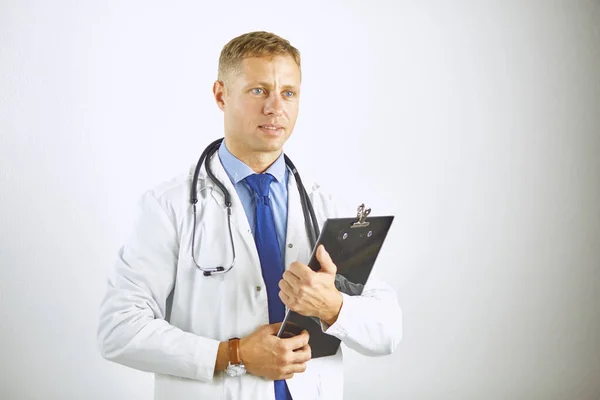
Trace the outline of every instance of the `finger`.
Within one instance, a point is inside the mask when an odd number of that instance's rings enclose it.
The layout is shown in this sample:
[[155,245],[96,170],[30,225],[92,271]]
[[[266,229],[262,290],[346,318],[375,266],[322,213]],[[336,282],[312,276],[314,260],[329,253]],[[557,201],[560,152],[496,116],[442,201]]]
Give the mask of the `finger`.
[[309,344],[308,344],[297,350],[294,350],[292,360],[292,362],[297,363],[303,363],[309,361],[312,357],[312,352],[311,348]]
[[308,351],[311,352],[311,347],[309,343],[308,343],[302,347],[295,350],[293,351],[299,353],[304,351]]
[[300,373],[305,372],[306,368],[306,363],[302,362],[304,363],[299,363],[289,364],[286,369],[286,372],[291,373]]
[[311,276],[311,275],[315,273],[311,268],[306,265],[299,262],[293,262],[290,266],[287,271],[288,271],[295,276],[301,281],[308,280]]
[[300,282],[300,278],[293,273],[292,271],[288,270],[287,270],[282,274],[282,279],[292,286],[298,285]]
[[292,286],[286,281],[282,279],[283,280],[280,280],[278,285],[281,290],[282,291],[288,295],[292,294],[295,292]]
[[320,244],[317,250],[317,259],[321,267],[321,272],[331,273],[335,274],[337,271],[337,267],[333,262],[329,254],[326,250],[324,246]]
[[291,300],[290,296],[289,296],[282,291],[280,291],[279,294],[280,299],[281,299],[285,306],[291,308]]
[[309,335],[308,331],[304,330],[299,334],[291,338],[283,339],[286,343],[285,344],[289,350],[294,350],[299,349],[308,344],[309,340]]

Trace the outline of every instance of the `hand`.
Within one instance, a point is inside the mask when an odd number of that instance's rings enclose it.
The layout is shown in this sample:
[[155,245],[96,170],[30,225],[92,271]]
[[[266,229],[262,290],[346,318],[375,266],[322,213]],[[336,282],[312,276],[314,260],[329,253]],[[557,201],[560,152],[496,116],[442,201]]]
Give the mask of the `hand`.
[[276,336],[282,323],[276,323],[276,324],[264,325],[260,327],[248,336],[241,339],[239,349],[240,353],[240,357],[246,368],[247,372],[257,376],[261,376],[271,380],[291,379],[295,373],[303,373],[306,369],[306,362],[311,359],[311,350],[308,343],[309,339],[309,334],[305,329],[301,334],[288,338],[280,338]]
[[283,273],[283,278],[279,283],[280,290],[279,295],[284,304],[292,310],[304,316],[317,317],[331,325],[336,321],[342,306],[343,296],[335,286],[335,280],[337,269],[323,245],[319,245],[316,253],[321,269],[316,272],[306,265],[299,262],[292,263],[287,271]]

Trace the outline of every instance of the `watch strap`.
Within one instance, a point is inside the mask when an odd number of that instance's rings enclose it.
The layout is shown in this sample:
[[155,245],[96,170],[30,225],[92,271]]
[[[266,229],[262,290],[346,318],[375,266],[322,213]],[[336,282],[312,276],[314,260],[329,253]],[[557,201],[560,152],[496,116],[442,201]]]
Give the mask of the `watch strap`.
[[239,347],[240,339],[238,338],[232,338],[230,339],[229,340],[229,360],[231,364],[236,365],[241,363],[241,361],[239,351]]

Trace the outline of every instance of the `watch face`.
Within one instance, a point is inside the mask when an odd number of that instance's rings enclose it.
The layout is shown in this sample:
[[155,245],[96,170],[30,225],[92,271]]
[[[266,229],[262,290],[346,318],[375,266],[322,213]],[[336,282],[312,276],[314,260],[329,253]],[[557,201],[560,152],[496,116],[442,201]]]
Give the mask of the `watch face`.
[[245,366],[242,364],[238,364],[234,365],[230,364],[226,369],[227,374],[234,377],[244,375],[246,372]]

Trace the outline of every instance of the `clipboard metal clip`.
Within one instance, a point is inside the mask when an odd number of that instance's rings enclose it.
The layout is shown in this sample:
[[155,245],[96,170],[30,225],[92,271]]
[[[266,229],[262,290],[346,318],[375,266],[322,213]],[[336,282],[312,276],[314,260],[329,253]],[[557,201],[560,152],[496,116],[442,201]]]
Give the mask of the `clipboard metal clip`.
[[370,213],[371,212],[371,208],[365,209],[365,207],[364,203],[358,207],[357,212],[357,221],[352,224],[350,228],[358,228],[365,227],[369,226],[370,222],[365,221],[367,217]]

